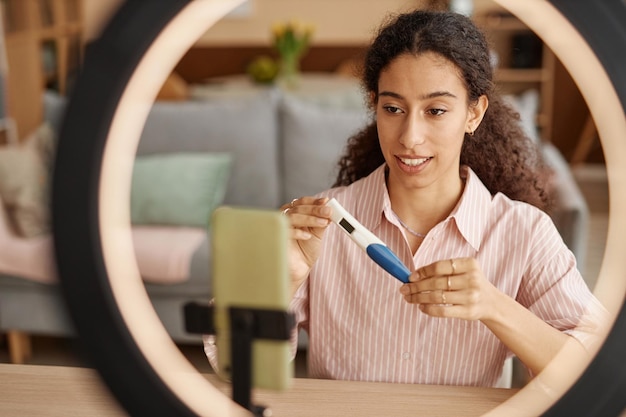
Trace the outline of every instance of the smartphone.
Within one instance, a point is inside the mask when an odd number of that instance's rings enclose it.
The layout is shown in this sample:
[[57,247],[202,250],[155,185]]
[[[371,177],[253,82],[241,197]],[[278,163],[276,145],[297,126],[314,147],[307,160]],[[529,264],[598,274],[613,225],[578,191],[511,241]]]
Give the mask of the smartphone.
[[[229,306],[287,311],[290,302],[287,252],[289,227],[286,217],[279,211],[262,209],[222,206],[213,211],[211,221],[212,269],[214,300],[214,318],[218,356],[218,375],[227,380],[231,379],[230,369],[232,361],[238,358],[231,358]],[[282,390],[289,387],[294,373],[289,340],[263,340],[259,339],[252,342],[252,387]]]

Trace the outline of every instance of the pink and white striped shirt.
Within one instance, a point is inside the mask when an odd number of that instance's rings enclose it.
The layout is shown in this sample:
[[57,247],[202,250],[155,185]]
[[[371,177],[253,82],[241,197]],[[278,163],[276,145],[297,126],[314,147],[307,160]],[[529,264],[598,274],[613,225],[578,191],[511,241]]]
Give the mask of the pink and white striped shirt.
[[[480,322],[432,317],[421,312],[418,306],[404,301],[398,289],[402,284],[375,264],[337,227],[331,225],[325,232],[320,255],[308,278],[297,291],[291,305],[299,325],[309,333],[308,372],[311,377],[333,379],[405,383],[493,386],[500,377],[504,360],[513,353]],[[415,269],[441,259],[475,257],[488,280],[501,291],[512,297],[546,322],[586,343],[598,320],[579,326],[587,305],[593,304],[602,309],[577,270],[574,256],[564,243],[548,215],[531,205],[511,200],[501,194],[491,196],[478,177],[467,166],[461,170],[467,182],[461,200],[448,218],[433,228],[413,256],[398,222],[392,214],[384,177],[384,164],[370,175],[346,187],[335,188],[322,194],[335,198],[366,227],[383,240],[409,268]]]

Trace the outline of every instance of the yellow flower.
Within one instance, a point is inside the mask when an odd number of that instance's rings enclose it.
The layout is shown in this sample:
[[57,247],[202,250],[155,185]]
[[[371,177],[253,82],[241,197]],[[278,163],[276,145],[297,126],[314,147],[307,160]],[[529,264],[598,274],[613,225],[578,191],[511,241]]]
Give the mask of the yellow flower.
[[272,33],[274,38],[278,38],[283,36],[286,30],[286,25],[283,23],[275,23],[272,27]]
[[314,27],[311,25],[305,25],[301,22],[296,20],[292,20],[287,22],[277,23],[272,26],[273,40],[274,46],[281,56],[291,56],[300,57],[308,48],[311,37],[314,31]]
[[315,25],[311,24],[308,24],[304,26],[303,31],[310,36],[314,33],[316,28]]

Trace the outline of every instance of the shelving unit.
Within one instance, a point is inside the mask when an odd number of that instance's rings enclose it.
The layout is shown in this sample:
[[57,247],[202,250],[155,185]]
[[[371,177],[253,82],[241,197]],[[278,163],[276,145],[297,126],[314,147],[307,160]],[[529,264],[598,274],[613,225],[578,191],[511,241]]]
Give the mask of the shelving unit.
[[44,89],[51,89],[66,94],[82,60],[82,27],[83,5],[82,0],[0,0],[5,36],[8,71],[7,83],[9,112],[16,122],[20,139],[41,124],[43,110],[32,103],[40,103]]
[[495,77],[498,87],[502,93],[518,94],[532,88],[537,89],[540,96],[540,103],[536,121],[540,136],[545,141],[551,141],[553,130],[553,116],[555,81],[556,58],[553,52],[520,20],[501,9],[494,8],[484,11],[475,17],[476,24],[486,33],[493,48],[497,62]]

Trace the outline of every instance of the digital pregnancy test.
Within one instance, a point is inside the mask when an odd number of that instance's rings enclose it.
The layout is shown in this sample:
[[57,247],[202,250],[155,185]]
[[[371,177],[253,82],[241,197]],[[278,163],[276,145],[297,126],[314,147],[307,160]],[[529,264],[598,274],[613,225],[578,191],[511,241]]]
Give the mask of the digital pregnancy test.
[[362,249],[366,252],[369,257],[386,271],[399,280],[404,283],[408,283],[409,279],[410,271],[397,256],[397,255],[388,248],[385,243],[360,223],[338,203],[336,199],[333,198],[325,204],[332,208],[331,220],[336,224]]

